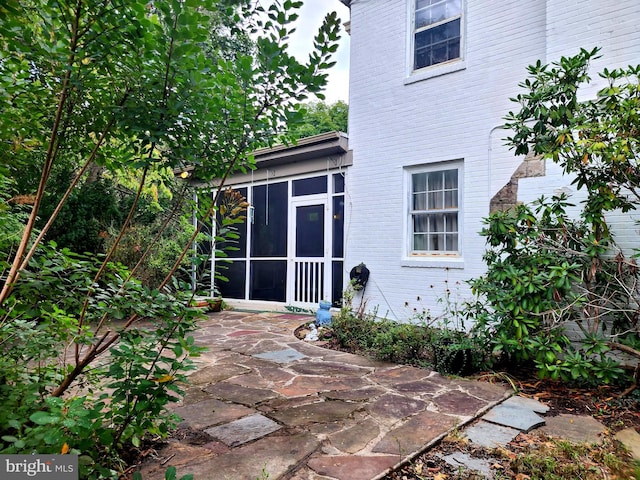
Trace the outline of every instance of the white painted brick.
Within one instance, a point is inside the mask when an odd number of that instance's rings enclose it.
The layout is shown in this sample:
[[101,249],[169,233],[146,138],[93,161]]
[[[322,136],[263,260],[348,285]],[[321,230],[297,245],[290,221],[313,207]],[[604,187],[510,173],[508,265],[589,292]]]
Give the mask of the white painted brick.
[[[351,8],[351,44],[349,140],[355,161],[347,180],[350,219],[347,228],[346,269],[364,261],[372,272],[365,294],[370,308],[378,305],[379,313],[405,320],[414,308],[438,311],[437,297],[450,285],[456,284],[461,297],[470,295],[465,280],[483,273],[484,239],[476,233],[482,228],[482,218],[488,214],[490,198],[507,182],[521,161],[503,146],[505,131],[495,128],[503,123],[504,114],[518,106],[508,100],[520,91],[517,85],[526,77],[526,66],[540,59],[545,62],[576,53],[580,47],[602,46],[604,58],[593,66],[599,70],[604,66],[620,66],[640,62],[640,0],[503,0],[467,0],[465,69],[407,85],[408,13],[413,0],[353,0]],[[404,248],[404,166],[464,158],[464,269],[418,268],[400,266]],[[570,183],[551,168],[547,177],[520,180],[520,199],[527,200]],[[639,228],[628,224],[620,238],[633,244]],[[597,86],[584,93],[591,94]]]

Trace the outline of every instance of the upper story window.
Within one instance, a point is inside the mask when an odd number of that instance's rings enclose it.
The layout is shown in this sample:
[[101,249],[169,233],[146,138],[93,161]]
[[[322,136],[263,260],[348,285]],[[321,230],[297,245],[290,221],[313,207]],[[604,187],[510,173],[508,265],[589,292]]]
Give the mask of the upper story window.
[[462,14],[462,0],[415,0],[415,10],[413,31],[414,35],[414,55],[413,66],[415,70],[461,58]]
[[459,238],[460,168],[432,168],[419,171],[410,172],[409,228],[410,234],[410,256],[451,254],[460,254]]

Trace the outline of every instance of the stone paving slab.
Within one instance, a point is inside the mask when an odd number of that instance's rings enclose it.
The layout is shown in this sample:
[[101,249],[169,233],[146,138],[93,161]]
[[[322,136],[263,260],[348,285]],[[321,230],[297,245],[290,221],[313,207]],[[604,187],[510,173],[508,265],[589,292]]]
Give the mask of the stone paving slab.
[[507,405],[517,407],[529,409],[535,412],[540,414],[544,414],[548,412],[550,408],[546,405],[534,399],[528,398],[517,395],[509,398],[503,402],[503,405]]
[[352,385],[351,388],[345,391],[338,391],[334,390],[323,394],[324,397],[330,399],[354,401],[359,402],[370,401],[380,396],[387,391],[383,388],[371,386],[372,387],[356,388]]
[[498,425],[481,420],[475,424],[466,428],[463,435],[470,441],[480,446],[490,449],[505,445],[513,440],[521,432],[518,430],[510,427]]
[[364,449],[368,443],[378,437],[380,429],[377,423],[372,418],[367,418],[362,422],[354,425],[346,429],[329,436],[331,444],[343,452],[354,454]]
[[544,425],[545,420],[532,410],[517,403],[507,403],[505,402],[492,409],[482,417],[483,420],[495,423],[500,425],[510,427],[525,432],[527,432],[537,427]]
[[[225,383],[239,386],[261,390],[269,390],[273,392],[273,389],[276,383],[264,378],[255,371],[252,373],[235,377],[228,379],[224,381]],[[204,387],[206,388],[211,387],[210,386]]]
[[335,480],[335,478],[328,477],[324,475],[321,475],[312,470],[309,467],[305,466],[296,471],[291,477],[286,480]]
[[615,436],[616,439],[625,445],[625,447],[629,450],[633,457],[635,461],[640,461],[640,435],[635,429],[631,428],[627,428],[627,429],[617,432]]
[[255,357],[283,364],[288,363],[305,358],[305,355],[301,353],[294,349],[285,349],[283,350],[270,351],[261,353],[254,354]]
[[351,365],[325,361],[321,362],[315,361],[308,361],[306,362],[299,362],[291,367],[291,370],[304,375],[321,375],[325,377],[347,376],[351,377],[367,375],[372,370],[365,368]]
[[560,415],[546,418],[546,424],[540,429],[549,436],[561,438],[578,443],[602,443],[605,437],[606,427],[591,416],[562,414]]
[[353,413],[359,406],[355,404],[337,400],[335,401],[329,400],[310,404],[271,413],[271,417],[288,426],[294,427],[316,423],[328,423],[338,421],[347,417]]
[[405,423],[387,432],[380,442],[373,448],[373,452],[380,453],[397,454],[404,457],[414,454],[433,441],[443,436],[447,432],[451,430],[459,423],[459,419],[452,416],[443,415],[435,412],[425,411],[412,417]]
[[252,370],[243,366],[232,364],[227,364],[225,365],[216,365],[206,366],[198,370],[189,376],[188,380],[191,385],[207,385],[239,375],[248,373]]
[[187,468],[179,470],[178,479],[184,473],[192,473],[195,480],[251,480],[267,478],[275,480],[290,472],[294,471],[300,463],[320,447],[320,442],[316,437],[307,433],[298,433],[290,435],[271,435],[251,443],[234,448],[227,453],[203,460],[192,464]]
[[370,385],[367,381],[359,377],[353,378],[337,378],[317,376],[310,377],[308,376],[298,376],[284,386],[275,389],[279,394],[289,397],[294,397],[308,395],[313,395],[321,392],[342,391],[361,388]]
[[174,409],[174,413],[183,419],[182,424],[195,429],[201,429],[222,423],[232,421],[247,415],[253,413],[253,410],[240,405],[225,403],[215,399],[210,399],[180,407]]
[[431,371],[408,366],[396,366],[379,370],[378,370],[371,375],[372,380],[382,385],[391,385],[426,379],[430,375]]
[[367,408],[369,412],[374,418],[378,418],[387,423],[394,424],[400,420],[415,414],[427,408],[428,404],[424,401],[395,394],[386,394],[373,401]]
[[392,467],[400,460],[399,456],[391,455],[393,456],[327,456],[312,458],[308,463],[309,467],[321,475],[325,475],[335,479],[354,480],[371,480]]
[[247,406],[253,406],[278,397],[279,396],[274,390],[254,388],[248,387],[225,382],[219,382],[214,385],[210,385],[203,390],[218,398],[229,402],[238,403]]
[[173,442],[169,447],[158,452],[162,460],[168,457],[169,461],[165,464],[158,462],[152,463],[148,462],[140,469],[143,479],[164,479],[166,468],[170,465],[174,466],[180,471],[193,471],[193,465],[203,461],[207,461],[214,458],[218,455],[203,447],[196,447]]
[[270,419],[259,414],[255,414],[219,426],[206,429],[205,433],[231,447],[237,446],[265,436],[280,429],[280,425]]
[[200,388],[196,387],[190,387],[185,390],[185,394],[182,400],[181,405],[183,406],[201,402],[202,401],[212,399],[211,395]]
[[231,337],[235,337],[247,335],[262,333],[260,330],[239,330],[228,334],[227,336]]
[[[143,467],[151,474],[144,476],[145,480],[163,480],[166,467],[173,464],[178,467],[178,478],[191,472],[196,479],[241,480],[267,478],[272,480],[370,480],[377,478],[411,454],[417,453],[459,425],[508,396],[506,387],[459,379],[450,379],[428,370],[376,361],[355,355],[323,349],[296,339],[292,332],[310,317],[272,313],[224,312],[211,314],[194,336],[197,344],[209,348],[198,360],[199,369],[191,375],[186,397],[181,404],[171,407],[183,420],[181,427],[191,427],[192,436],[176,437],[163,449],[161,459]],[[158,462],[162,459],[171,460],[159,469]]]
[[439,382],[430,381],[427,377],[427,379],[403,383],[393,384],[393,389],[401,393],[406,394],[418,395],[422,397],[432,397],[450,390],[446,386]]
[[396,367],[397,365],[392,363],[360,356],[344,352],[338,352],[331,350],[327,351],[331,353],[325,353],[325,357],[328,361],[341,362],[364,367],[369,367],[378,369],[382,369]]
[[469,455],[463,452],[457,452],[445,456],[443,455],[437,455],[450,465],[457,469],[462,468],[466,468],[464,469],[478,472],[488,479],[493,479],[494,477],[491,468],[491,463],[489,460],[476,458]]
[[446,391],[443,393],[434,397],[432,401],[440,412],[466,417],[470,417],[474,415],[482,409],[488,406],[488,402],[472,396],[465,392],[456,390],[452,391]]
[[[458,388],[458,389],[466,392],[475,397],[491,402],[498,402],[506,399],[512,395],[514,391],[509,391],[505,386],[486,382],[469,380],[467,379],[458,379],[453,382]],[[436,378],[443,378],[438,374],[434,374],[430,379],[432,382]],[[450,379],[444,379],[447,383],[449,388],[453,387],[450,382]]]

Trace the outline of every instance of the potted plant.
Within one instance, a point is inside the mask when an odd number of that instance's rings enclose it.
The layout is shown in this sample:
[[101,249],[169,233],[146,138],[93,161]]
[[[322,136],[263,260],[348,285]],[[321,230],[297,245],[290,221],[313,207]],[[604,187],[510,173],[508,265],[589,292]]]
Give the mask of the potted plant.
[[222,297],[218,296],[214,297],[212,297],[207,299],[207,303],[208,305],[209,311],[214,312],[220,312],[223,308],[223,301]]

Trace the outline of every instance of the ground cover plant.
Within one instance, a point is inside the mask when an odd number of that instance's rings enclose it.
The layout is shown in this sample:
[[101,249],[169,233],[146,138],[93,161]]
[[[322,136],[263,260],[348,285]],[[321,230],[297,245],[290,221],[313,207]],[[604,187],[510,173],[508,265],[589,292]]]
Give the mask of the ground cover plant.
[[[287,42],[301,2],[276,2],[266,10],[247,0],[185,1],[8,0],[0,4],[0,186],[0,453],[72,453],[80,455],[80,478],[116,478],[127,469],[122,452],[134,452],[150,436],[165,437],[176,420],[165,412],[167,404],[179,399],[185,373],[192,368],[191,358],[199,354],[190,334],[197,326],[199,311],[191,307],[193,294],[191,275],[203,261],[191,245],[202,234],[217,242],[234,240],[233,225],[243,214],[216,217],[222,227],[215,232],[206,229],[217,214],[224,189],[193,188],[173,174],[177,173],[206,182],[255,167],[249,152],[282,139],[286,123],[301,119],[298,102],[321,92],[337,45],[339,20],[330,13],[315,38],[315,49],[302,64],[287,53]],[[183,232],[179,220],[187,211],[194,227]],[[121,249],[128,244],[137,255],[128,257]],[[172,257],[158,259],[158,246]]]
[[[368,312],[363,308],[353,308],[353,299],[358,290],[351,284],[343,294],[343,302],[339,313],[333,317],[330,328],[324,332],[324,338],[333,341],[336,348],[344,348],[378,359],[430,368],[444,374],[467,375],[477,371],[484,365],[487,352],[486,341],[468,334],[461,325],[455,324],[451,318],[458,313],[447,307],[442,315],[432,316],[427,311],[419,312],[404,322],[399,322],[379,317],[376,310]],[[443,301],[447,306],[449,301]]]

